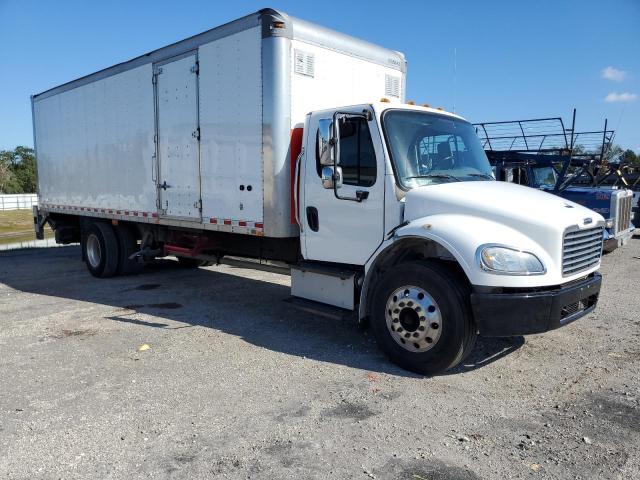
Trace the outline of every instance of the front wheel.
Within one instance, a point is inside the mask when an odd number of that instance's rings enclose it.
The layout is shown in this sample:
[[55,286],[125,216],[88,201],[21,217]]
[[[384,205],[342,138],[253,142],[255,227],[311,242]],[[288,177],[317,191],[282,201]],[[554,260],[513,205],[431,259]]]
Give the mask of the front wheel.
[[454,367],[473,349],[476,334],[469,304],[468,288],[455,273],[434,262],[401,264],[393,267],[381,277],[374,292],[371,314],[371,325],[378,344],[385,354],[395,363],[408,370],[425,375],[434,375]]

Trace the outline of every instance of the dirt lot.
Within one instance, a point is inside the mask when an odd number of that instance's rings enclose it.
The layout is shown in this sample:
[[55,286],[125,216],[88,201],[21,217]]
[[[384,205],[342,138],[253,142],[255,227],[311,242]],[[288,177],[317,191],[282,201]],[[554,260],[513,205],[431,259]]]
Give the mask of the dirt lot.
[[169,260],[140,276],[100,280],[90,277],[80,260],[78,247],[0,253],[0,478],[259,478],[332,479],[363,478],[422,480],[495,478],[640,478],[640,238],[605,258],[603,263],[604,287],[597,312],[565,328],[544,335],[500,340],[482,339],[466,365],[440,378],[421,378],[394,367],[382,357],[370,335],[351,324],[301,312],[287,303],[289,278],[279,274],[225,266],[185,272]]

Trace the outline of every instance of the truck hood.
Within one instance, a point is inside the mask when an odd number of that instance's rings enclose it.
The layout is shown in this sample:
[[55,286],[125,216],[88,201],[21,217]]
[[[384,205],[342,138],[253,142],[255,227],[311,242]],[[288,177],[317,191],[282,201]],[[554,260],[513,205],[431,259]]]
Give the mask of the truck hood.
[[528,187],[497,181],[469,181],[419,187],[407,192],[405,199],[404,220],[409,222],[405,230],[399,228],[398,235],[420,235],[432,238],[449,250],[460,262],[474,285],[487,285],[504,286],[505,276],[488,274],[476,266],[475,255],[480,245],[499,244],[533,253],[541,260],[548,272],[542,276],[509,276],[509,286],[522,287],[563,284],[585,274],[581,272],[573,276],[563,277],[562,271],[564,235],[567,229],[588,229],[603,225],[604,221],[601,215],[569,200]]
[[470,181],[466,182],[454,182],[415,188],[406,194],[404,219],[411,221],[426,215],[445,213],[457,213],[466,215],[484,217],[500,223],[506,223],[512,226],[535,225],[541,227],[552,225],[555,227],[560,226],[562,230],[570,226],[594,226],[604,219],[597,213],[569,200],[545,192],[511,183],[494,181]]

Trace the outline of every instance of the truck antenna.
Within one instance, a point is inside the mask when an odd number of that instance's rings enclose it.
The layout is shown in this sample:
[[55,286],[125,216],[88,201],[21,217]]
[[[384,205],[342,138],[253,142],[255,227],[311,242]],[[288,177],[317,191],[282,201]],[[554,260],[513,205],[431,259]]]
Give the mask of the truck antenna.
[[453,83],[453,112],[455,115],[456,111],[456,103],[457,83],[456,85],[457,79],[457,49],[458,48],[454,47],[454,62]]

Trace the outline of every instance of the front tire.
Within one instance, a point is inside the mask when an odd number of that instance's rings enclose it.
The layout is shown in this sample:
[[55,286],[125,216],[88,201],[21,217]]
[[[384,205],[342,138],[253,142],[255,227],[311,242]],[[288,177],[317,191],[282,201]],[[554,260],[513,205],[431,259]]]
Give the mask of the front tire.
[[393,362],[410,371],[429,376],[441,373],[457,365],[471,350],[475,342],[476,333],[469,303],[468,288],[462,279],[454,272],[434,262],[400,264],[393,267],[380,278],[374,292],[371,314],[371,325],[379,347]]
[[90,223],[84,230],[82,238],[83,257],[90,273],[94,276],[100,278],[105,278],[114,276],[117,272],[119,255],[118,241],[111,225],[101,222]]

